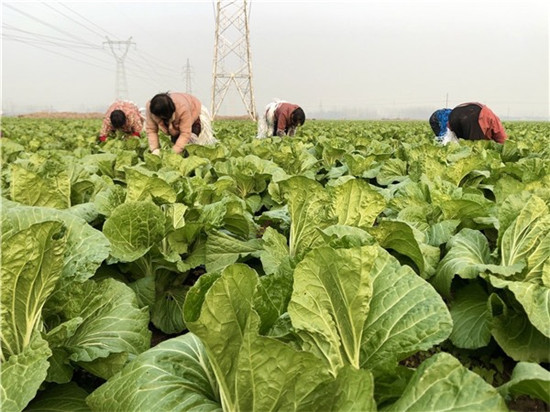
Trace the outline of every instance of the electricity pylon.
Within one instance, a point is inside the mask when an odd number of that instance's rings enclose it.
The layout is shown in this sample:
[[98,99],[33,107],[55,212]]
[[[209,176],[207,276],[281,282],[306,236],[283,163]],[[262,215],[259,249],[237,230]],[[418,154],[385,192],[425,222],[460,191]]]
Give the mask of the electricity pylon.
[[211,111],[211,116],[215,117],[231,85],[236,87],[245,106],[247,113],[252,119],[256,121],[256,111],[252,83],[252,74],[248,19],[247,13],[248,9],[246,0],[218,0],[216,4],[216,18],[215,41]]
[[186,91],[186,93],[191,94],[192,94],[192,69],[189,62],[188,58],[187,61],[185,68],[184,66],[185,71]]
[[115,99],[128,99],[128,89],[124,61],[131,45],[136,43],[131,41],[132,37],[125,41],[114,41],[106,37],[107,39],[106,43],[108,44],[117,64],[115,86]]

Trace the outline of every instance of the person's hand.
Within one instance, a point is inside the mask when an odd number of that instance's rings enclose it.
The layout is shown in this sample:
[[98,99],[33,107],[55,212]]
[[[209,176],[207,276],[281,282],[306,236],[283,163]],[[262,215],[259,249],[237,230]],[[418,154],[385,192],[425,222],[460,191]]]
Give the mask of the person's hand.
[[132,136],[138,137],[141,137],[140,133],[136,132],[134,132],[133,131]]
[[105,136],[99,136],[98,140],[101,142],[105,142],[107,139],[107,137]]
[[278,130],[277,132],[277,136],[282,137],[286,136],[285,135],[285,134],[284,130]]
[[160,156],[160,150],[161,149],[157,148],[155,149],[151,152],[153,155]]

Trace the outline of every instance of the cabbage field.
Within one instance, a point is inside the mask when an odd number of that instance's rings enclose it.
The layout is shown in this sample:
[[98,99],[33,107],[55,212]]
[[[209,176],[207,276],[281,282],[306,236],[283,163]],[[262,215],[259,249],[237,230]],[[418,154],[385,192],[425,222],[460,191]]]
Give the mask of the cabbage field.
[[255,139],[255,122],[223,120],[213,123],[218,143],[214,146],[189,145],[184,156],[172,154],[167,136],[163,136],[161,157],[150,155],[146,138],[125,140],[120,136],[98,144],[99,119],[2,119],[1,392],[3,411],[315,411],[506,411],[549,410],[550,394],[550,123],[504,122],[510,138],[504,145],[483,141],[438,146],[426,121],[307,121],[294,138]]

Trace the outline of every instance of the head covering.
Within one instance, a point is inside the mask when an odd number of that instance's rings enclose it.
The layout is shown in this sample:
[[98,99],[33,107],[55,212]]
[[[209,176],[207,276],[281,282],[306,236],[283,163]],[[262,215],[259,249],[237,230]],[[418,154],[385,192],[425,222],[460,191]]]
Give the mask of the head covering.
[[430,117],[429,122],[432,129],[437,137],[441,137],[446,133],[448,121],[449,116],[452,110],[448,108],[443,108],[445,109],[440,109],[435,111]]

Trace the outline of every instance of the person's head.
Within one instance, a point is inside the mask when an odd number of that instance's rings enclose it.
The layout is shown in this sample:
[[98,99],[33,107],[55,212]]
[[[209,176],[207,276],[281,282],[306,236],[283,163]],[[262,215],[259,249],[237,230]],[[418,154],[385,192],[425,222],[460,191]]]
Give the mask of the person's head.
[[447,108],[437,110],[430,116],[429,121],[431,127],[435,135],[439,137],[445,134],[446,132],[448,120],[451,109]]
[[172,116],[175,111],[175,105],[168,93],[159,93],[152,98],[150,102],[150,109],[151,113],[160,118],[164,120],[169,120]]
[[293,126],[301,126],[304,124],[305,120],[305,114],[302,108],[297,108],[292,112],[291,117],[291,122]]
[[126,122],[126,118],[125,113],[121,110],[114,110],[110,115],[110,120],[113,128],[116,129],[121,129],[124,125]]

